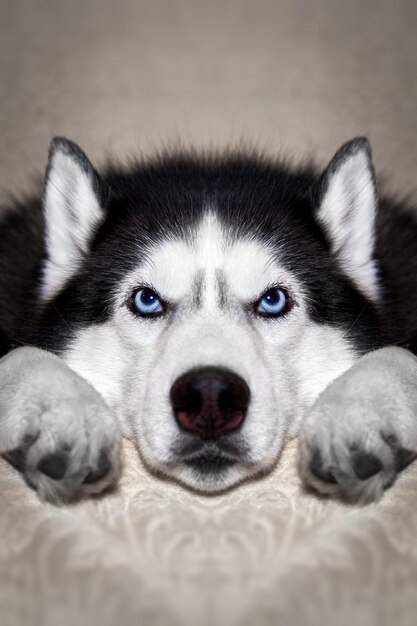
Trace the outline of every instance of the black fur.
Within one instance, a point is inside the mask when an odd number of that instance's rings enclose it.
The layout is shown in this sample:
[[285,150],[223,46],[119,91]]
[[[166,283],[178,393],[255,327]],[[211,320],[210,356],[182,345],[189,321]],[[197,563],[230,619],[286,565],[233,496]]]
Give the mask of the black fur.
[[114,287],[129,270],[138,263],[138,248],[144,258],[151,243],[173,233],[187,238],[208,206],[214,209],[233,237],[248,235],[273,245],[281,253],[285,249],[285,264],[297,276],[309,294],[310,314],[316,322],[331,324],[343,329],[354,347],[361,353],[392,342],[404,345],[417,352],[416,312],[417,296],[417,224],[412,212],[402,205],[381,197],[378,218],[377,252],[384,288],[384,305],[378,312],[355,288],[342,272],[330,252],[329,243],[314,217],[326,180],[310,167],[296,168],[255,155],[200,156],[183,154],[159,158],[149,163],[134,165],[128,170],[108,168],[100,177],[76,145],[58,138],[52,148],[64,145],[92,178],[94,188],[106,216],[91,241],[91,252],[80,269],[54,301],[42,311],[37,300],[44,256],[42,202],[40,192],[34,199],[2,208],[0,247],[0,354],[21,343],[31,343],[59,353],[77,329],[91,323],[105,321],[112,312]]

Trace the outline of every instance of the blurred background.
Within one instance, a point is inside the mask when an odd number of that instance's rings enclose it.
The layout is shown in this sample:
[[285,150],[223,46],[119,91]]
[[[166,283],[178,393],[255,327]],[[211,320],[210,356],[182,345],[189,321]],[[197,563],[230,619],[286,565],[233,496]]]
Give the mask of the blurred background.
[[140,152],[146,154],[162,145],[180,140],[182,144],[226,146],[246,139],[272,153],[279,151],[300,158],[312,156],[319,161],[327,161],[342,142],[356,135],[366,134],[372,141],[377,169],[389,173],[394,189],[413,190],[417,185],[414,173],[417,162],[417,42],[416,29],[417,7],[415,0],[252,0],[3,0],[0,4],[0,188],[16,191],[30,187],[32,173],[43,171],[49,140],[58,133],[78,141],[96,163],[103,162],[111,153],[121,158]]

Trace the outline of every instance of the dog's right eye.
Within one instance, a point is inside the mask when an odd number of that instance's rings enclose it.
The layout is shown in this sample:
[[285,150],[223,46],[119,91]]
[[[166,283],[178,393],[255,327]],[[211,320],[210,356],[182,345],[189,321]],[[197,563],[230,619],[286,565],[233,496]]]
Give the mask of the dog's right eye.
[[268,290],[256,304],[255,310],[258,315],[262,317],[271,317],[271,318],[283,316],[290,308],[290,301],[287,293],[283,288],[276,287]]
[[160,298],[154,291],[149,288],[144,287],[138,289],[133,292],[130,302],[130,307],[133,312],[143,317],[158,317],[164,313],[164,306]]

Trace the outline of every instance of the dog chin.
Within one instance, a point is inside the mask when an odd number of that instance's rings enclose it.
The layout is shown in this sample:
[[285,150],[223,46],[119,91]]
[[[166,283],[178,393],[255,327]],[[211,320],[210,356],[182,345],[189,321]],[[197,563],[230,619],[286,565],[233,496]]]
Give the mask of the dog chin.
[[217,440],[201,439],[181,433],[172,444],[166,457],[163,461],[159,455],[142,446],[141,457],[148,469],[155,475],[162,478],[173,480],[198,493],[209,495],[224,492],[246,480],[262,474],[266,470],[266,465],[260,458],[254,459],[251,449],[241,435],[226,436]]
[[259,466],[251,463],[245,464],[240,460],[229,458],[223,454],[207,453],[202,453],[192,458],[180,461],[173,472],[171,467],[170,474],[183,485],[194,491],[204,494],[216,494],[221,493],[241,483],[246,479],[256,475],[261,471]]

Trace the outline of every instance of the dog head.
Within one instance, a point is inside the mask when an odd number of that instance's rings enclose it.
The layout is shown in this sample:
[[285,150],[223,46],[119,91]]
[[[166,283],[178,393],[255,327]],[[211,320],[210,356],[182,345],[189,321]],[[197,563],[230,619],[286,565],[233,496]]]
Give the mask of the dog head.
[[319,178],[308,171],[297,172],[252,157],[196,158],[179,156],[136,167],[129,172],[112,172],[100,177],[81,150],[66,139],[53,140],[44,191],[46,259],[43,269],[41,299],[45,306],[44,325],[54,337],[53,346],[74,370],[91,382],[118,414],[127,435],[136,438],[139,451],[150,467],[197,489],[217,492],[272,466],[286,438],[295,435],[303,416],[323,389],[351,366],[357,356],[379,344],[373,311],[379,300],[378,272],[374,258],[376,195],[369,143],[357,138],[342,147]]

